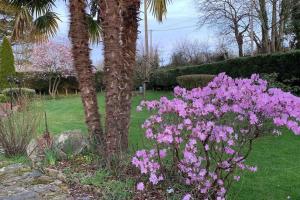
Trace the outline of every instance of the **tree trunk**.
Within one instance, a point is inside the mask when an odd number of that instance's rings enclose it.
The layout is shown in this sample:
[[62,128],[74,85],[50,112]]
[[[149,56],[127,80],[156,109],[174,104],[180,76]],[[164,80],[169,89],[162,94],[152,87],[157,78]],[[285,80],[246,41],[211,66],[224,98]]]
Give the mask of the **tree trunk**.
[[277,0],[273,0],[272,3],[272,20],[271,37],[271,52],[276,52],[276,45],[277,41],[276,43],[277,37]]
[[237,37],[237,41],[239,53],[239,57],[243,57],[243,35],[239,33]]
[[259,13],[260,17],[259,17],[261,22],[262,36],[262,53],[268,53],[270,52],[269,43],[269,33],[268,20],[268,16],[266,8],[266,0],[259,0],[260,10],[259,8]]
[[293,31],[295,35],[295,39],[296,43],[295,45],[296,49],[300,49],[300,4],[299,0],[293,0],[292,18],[293,29],[294,29]]
[[277,51],[281,51],[283,46],[283,40],[285,28],[286,22],[288,18],[291,8],[291,4],[290,2],[286,0],[282,0],[281,3],[281,10],[279,16],[279,21],[278,34],[276,44],[276,49]]
[[106,139],[106,154],[111,158],[119,154],[120,153],[121,139],[120,125],[121,123],[122,117],[121,113],[123,109],[121,106],[122,93],[123,94],[126,87],[123,79],[127,77],[122,77],[122,72],[124,67],[122,53],[122,48],[120,38],[120,29],[121,25],[119,0],[110,0],[108,1],[100,1],[101,19],[103,30],[104,58],[105,68],[104,66],[106,93],[105,97],[106,113],[105,127]]
[[238,45],[239,55],[239,57],[243,57],[243,33],[239,32],[239,27],[237,22],[235,22],[233,23],[234,27],[234,30],[233,28],[234,32],[236,41]]
[[94,75],[92,71],[92,64],[90,58],[89,40],[88,31],[87,32],[88,26],[85,17],[85,10],[86,6],[85,4],[85,0],[70,0],[70,14],[71,12],[70,34],[72,45],[72,51],[74,59],[74,65],[78,76],[79,86],[80,92],[85,113],[85,118],[91,138],[95,143],[97,149],[100,154],[104,153],[104,136],[100,121],[100,115],[98,110],[97,97],[95,86],[95,79]]
[[121,32],[122,38],[121,36],[122,42],[122,52],[124,60],[123,64],[123,68],[121,76],[124,83],[124,90],[121,91],[121,108],[124,108],[120,114],[121,121],[120,122],[119,131],[121,135],[121,148],[122,152],[127,151],[128,147],[128,135],[130,123],[131,105],[132,94],[133,84],[133,74],[135,62],[136,54],[136,43],[138,35],[138,17],[140,6],[140,0],[122,0],[121,3],[121,11],[122,9],[121,15],[122,15],[121,19],[122,27]]

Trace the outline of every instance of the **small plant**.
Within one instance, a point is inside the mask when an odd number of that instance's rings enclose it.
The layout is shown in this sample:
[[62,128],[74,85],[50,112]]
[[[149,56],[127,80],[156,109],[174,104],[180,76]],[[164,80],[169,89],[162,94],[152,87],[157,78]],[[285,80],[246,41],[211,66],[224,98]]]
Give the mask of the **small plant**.
[[58,160],[58,156],[56,151],[52,149],[46,149],[44,152],[45,156],[44,160],[44,164],[47,165],[53,166],[56,165],[56,164]]
[[97,187],[101,189],[102,195],[101,199],[108,200],[112,200],[110,199],[116,200],[120,200],[131,199],[132,193],[133,181],[131,180],[117,180],[113,179],[111,175],[108,171],[104,170],[99,170],[94,174],[96,175],[87,178],[83,178],[81,181],[82,184],[88,185],[92,185]]
[[252,150],[254,141],[265,134],[265,130],[270,128],[270,122],[274,122],[272,133],[276,135],[280,133],[277,127],[286,127],[300,136],[300,98],[276,88],[268,89],[266,81],[260,79],[258,75],[252,75],[251,79],[232,79],[223,73],[218,76],[204,88],[197,88],[190,91],[179,87],[174,88],[175,99],[170,100],[164,97],[157,101],[143,101],[137,109],[141,111],[143,107],[156,112],[143,123],[146,138],[150,140],[154,147],[149,150],[138,150],[132,160],[132,164],[139,169],[142,176],[140,181],[137,185],[137,190],[145,190],[150,185],[159,187],[166,191],[174,190],[174,194],[180,194],[184,200],[197,199],[204,199],[221,200],[225,199],[231,185],[236,181],[240,181],[241,171],[246,170],[252,172],[257,170],[257,166],[251,166],[245,163]]
[[22,98],[22,106],[17,110],[5,110],[5,117],[0,117],[0,144],[4,150],[6,156],[13,156],[26,153],[26,148],[29,143],[31,139],[35,137],[40,118],[40,114],[37,109],[34,103],[32,103],[26,98]]

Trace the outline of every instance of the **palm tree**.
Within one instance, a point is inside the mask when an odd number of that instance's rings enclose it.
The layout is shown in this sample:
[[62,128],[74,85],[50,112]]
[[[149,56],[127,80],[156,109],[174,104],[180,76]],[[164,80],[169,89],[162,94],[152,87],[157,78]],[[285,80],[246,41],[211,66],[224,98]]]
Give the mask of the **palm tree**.
[[[138,33],[138,17],[140,5],[140,0],[122,0],[119,5],[117,0],[113,0],[109,1],[100,1],[101,20],[103,31],[103,36],[105,60],[106,106],[106,114],[105,127],[107,152],[109,155],[114,154],[116,155],[120,152],[125,152],[128,148],[128,134],[130,122],[132,92],[133,66],[135,65],[136,49],[136,44]],[[166,6],[171,0],[152,0],[147,3],[160,22],[167,11]],[[121,35],[121,43],[119,39]]]
[[120,98],[121,96],[120,102],[122,110],[120,114],[120,118],[121,118],[119,127],[119,131],[121,135],[121,149],[124,153],[128,148],[128,135],[130,123],[132,91],[133,87],[133,73],[134,69],[133,68],[135,64],[137,40],[138,36],[138,17],[140,6],[140,0],[124,0],[121,5],[122,21],[122,27],[121,31],[122,41],[123,66],[123,68],[121,72],[121,76],[124,83],[123,85],[124,89],[121,91]]
[[58,23],[59,19],[56,13],[52,11],[53,6],[55,6],[55,0],[43,0],[39,1],[25,0],[3,0],[1,4],[5,9],[10,8],[10,14],[13,14],[14,20],[12,36],[12,40],[29,39],[33,41],[39,41],[44,40],[56,34],[58,27]]
[[98,152],[104,155],[104,137],[102,127],[101,128],[100,115],[98,110],[97,97],[95,87],[95,79],[94,75],[92,71],[92,64],[90,59],[89,38],[89,34],[87,30],[89,26],[85,9],[86,9],[86,4],[85,0],[70,0],[70,15],[71,13],[70,22],[70,36],[72,44],[72,49],[74,62],[74,66],[77,73],[82,100],[84,106],[85,116],[86,121],[90,135],[95,143]]
[[119,10],[119,0],[111,0],[109,1],[101,1],[100,3],[101,17],[100,15],[103,31],[104,55],[105,68],[104,69],[105,74],[106,96],[105,105],[106,103],[106,118],[105,123],[106,143],[106,147],[107,155],[117,155],[120,151],[120,143],[121,139],[120,126],[121,117],[120,113],[122,112],[121,103],[121,97],[126,86],[124,88],[124,80],[122,76],[123,61],[124,59],[123,57],[121,43],[119,39],[120,35],[121,20]]
[[[106,118],[105,123],[106,155],[117,155],[122,151],[126,151],[128,147],[128,132],[130,120],[132,81],[133,71],[133,67],[135,63],[136,45],[138,30],[138,16],[140,4],[140,0],[112,0],[108,1],[100,1],[100,3],[93,4],[95,9],[93,15],[98,14],[97,20],[101,21],[104,47],[105,67],[106,99]],[[88,40],[87,34],[82,32],[88,27],[85,21],[85,4],[84,0],[71,0],[70,6],[71,18],[71,22],[70,35],[72,39],[76,70],[86,75],[79,77],[79,81],[83,86],[87,77],[91,72],[87,70],[90,65],[88,58],[89,57]],[[162,17],[166,12],[166,6],[169,1],[151,1],[149,5],[153,11],[157,11],[156,15],[160,21]],[[96,135],[104,141],[103,133],[100,125],[96,111],[94,109],[94,113],[86,116],[94,116],[92,123],[97,128],[96,131],[90,130]],[[85,89],[93,93],[92,84],[86,84]],[[83,101],[87,108],[88,103],[96,102],[95,96],[88,102]],[[83,99],[89,99],[83,93]]]

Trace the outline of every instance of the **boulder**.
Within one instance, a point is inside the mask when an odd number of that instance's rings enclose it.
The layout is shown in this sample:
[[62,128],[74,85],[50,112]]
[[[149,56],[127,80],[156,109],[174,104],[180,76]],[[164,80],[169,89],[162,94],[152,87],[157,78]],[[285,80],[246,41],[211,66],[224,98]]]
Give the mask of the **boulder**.
[[75,156],[81,153],[82,153],[82,151],[88,147],[88,140],[86,136],[79,130],[72,130],[61,133],[61,134],[54,137],[53,143],[53,147],[56,151],[58,155],[59,159],[65,159],[69,156]]
[[80,130],[72,130],[64,132],[59,135],[55,136],[52,138],[49,134],[45,134],[38,138],[32,139],[27,147],[26,151],[28,156],[32,163],[34,168],[42,169],[41,167],[45,158],[46,150],[53,150],[56,154],[56,159],[61,160],[66,159],[71,156],[75,156],[81,153],[84,149],[88,147],[88,140]]
[[45,137],[45,135],[41,136],[42,137],[32,139],[28,145],[26,149],[26,152],[28,157],[31,161],[34,168],[40,168],[42,165],[43,161],[45,157],[45,150],[51,148],[52,148],[52,138],[49,137]]

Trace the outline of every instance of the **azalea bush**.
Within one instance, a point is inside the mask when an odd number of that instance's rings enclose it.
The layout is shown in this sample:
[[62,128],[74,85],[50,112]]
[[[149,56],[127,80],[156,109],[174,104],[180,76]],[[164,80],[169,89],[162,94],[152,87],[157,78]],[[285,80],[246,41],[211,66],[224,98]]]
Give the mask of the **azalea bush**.
[[157,101],[143,101],[137,110],[147,109],[154,114],[144,122],[145,136],[154,147],[149,150],[138,150],[132,160],[132,164],[140,170],[141,180],[137,185],[137,190],[143,190],[149,187],[157,187],[165,189],[166,193],[173,193],[182,194],[183,200],[196,199],[225,199],[230,187],[235,181],[239,181],[243,170],[255,172],[258,167],[247,165],[245,161],[252,150],[254,140],[266,134],[280,135],[280,129],[285,126],[296,134],[300,135],[300,98],[279,89],[268,89],[266,81],[260,79],[258,75],[252,75],[251,79],[233,79],[223,73],[218,76],[204,88],[196,88],[189,91],[183,88],[177,87],[173,91],[175,98],[170,100],[164,97]]

